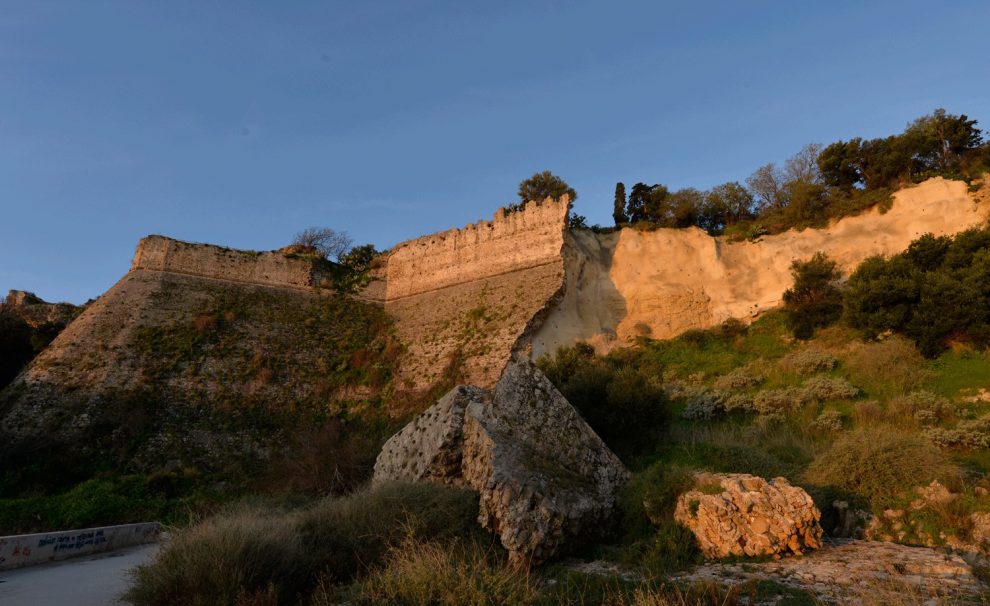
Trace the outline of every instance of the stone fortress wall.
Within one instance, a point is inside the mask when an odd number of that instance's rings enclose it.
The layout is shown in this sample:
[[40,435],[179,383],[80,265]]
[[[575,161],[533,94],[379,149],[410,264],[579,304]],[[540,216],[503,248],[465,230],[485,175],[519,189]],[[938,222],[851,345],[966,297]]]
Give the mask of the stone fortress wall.
[[536,319],[562,290],[564,271],[562,254],[569,202],[566,196],[556,201],[529,202],[516,211],[497,210],[492,221],[484,221],[398,244],[389,254],[385,272],[385,309],[396,318],[396,331],[409,350],[400,370],[400,387],[424,388],[451,374],[459,381],[485,387],[494,385],[514,349],[518,348]]
[[385,301],[393,301],[400,298],[439,290],[447,287],[549,264],[560,263],[563,232],[569,203],[566,197],[558,201],[529,202],[522,209],[512,212],[499,208],[492,221],[482,221],[464,227],[422,237],[396,245],[388,256]]
[[[506,362],[536,318],[562,289],[564,272],[562,253],[569,202],[566,198],[527,203],[517,210],[498,209],[491,221],[483,221],[397,244],[390,252],[384,267],[375,272],[375,280],[358,296],[384,307],[395,318],[397,335],[408,350],[399,367],[400,388],[423,389],[452,374],[457,380],[489,388],[496,382]],[[253,252],[185,242],[155,235],[140,240],[130,273],[164,272],[271,287],[310,288],[321,278],[313,263],[278,251]]]
[[[922,233],[951,234],[986,222],[990,209],[990,178],[978,193],[970,193],[963,182],[933,179],[895,193],[893,207],[884,214],[876,209],[832,223],[827,228],[785,232],[753,242],[727,242],[696,229],[641,231],[626,229],[606,234],[567,230],[568,200],[531,202],[512,212],[499,209],[492,220],[419,238],[395,246],[360,297],[384,307],[395,320],[395,333],[407,349],[399,367],[396,388],[422,390],[447,379],[486,388],[494,385],[511,356],[517,352],[534,357],[583,340],[602,351],[629,344],[637,337],[668,338],[692,328],[710,327],[730,317],[749,320],[778,305],[790,281],[789,263],[821,249],[837,260],[846,274],[868,255],[897,253]],[[130,273],[92,308],[81,314],[57,340],[65,349],[92,346],[95,341],[118,340],[144,316],[162,313],[180,314],[181,309],[157,309],[164,304],[146,295],[161,289],[162,279],[196,281],[206,277],[259,287],[309,290],[322,279],[312,261],[277,251],[256,253],[150,236],[140,241]],[[97,319],[107,319],[101,338],[81,338]],[[145,301],[145,308],[135,309],[134,301]]]
[[140,240],[130,271],[141,270],[162,271],[251,284],[276,287],[311,288],[319,278],[311,260],[296,258],[278,251],[260,252],[236,250],[208,244],[189,243],[153,234]]

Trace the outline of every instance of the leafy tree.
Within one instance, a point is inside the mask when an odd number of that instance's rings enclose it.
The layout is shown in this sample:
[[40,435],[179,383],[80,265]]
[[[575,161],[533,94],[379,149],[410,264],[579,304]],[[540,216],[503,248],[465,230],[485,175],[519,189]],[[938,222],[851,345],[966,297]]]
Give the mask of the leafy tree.
[[571,213],[568,218],[568,229],[588,229],[587,218],[581,214]]
[[324,258],[340,259],[351,247],[353,242],[346,232],[336,230],[329,228],[311,227],[295,235],[292,245],[307,253],[317,254]]
[[820,184],[804,180],[796,180],[785,183],[785,195],[789,202],[785,211],[790,221],[796,224],[803,224],[826,218],[825,214],[829,201],[826,188]]
[[352,248],[347,252],[340,256],[339,260],[341,264],[350,269],[356,271],[365,271],[370,268],[373,260],[381,253],[377,251],[373,244],[366,244]]
[[577,199],[577,192],[561,178],[552,174],[548,169],[534,174],[529,178],[522,181],[519,186],[518,194],[521,203],[532,201],[540,202],[548,198],[556,200],[565,195],[569,197],[571,204]]
[[839,141],[826,146],[820,153],[817,159],[820,177],[826,185],[848,191],[861,181],[856,161],[861,140],[855,139],[850,141]]
[[665,200],[666,206],[669,213],[668,217],[658,217],[655,221],[662,225],[670,227],[682,228],[697,225],[701,216],[702,209],[704,202],[704,195],[695,188],[684,188],[668,195]]
[[979,147],[982,142],[982,132],[976,127],[977,121],[969,119],[966,115],[951,115],[941,108],[937,108],[932,114],[919,118],[909,125],[904,134],[905,138],[909,140],[915,157],[922,165],[922,169],[946,171],[955,169],[964,154]]
[[665,185],[655,184],[648,189],[644,206],[644,215],[643,220],[655,223],[661,225],[665,225],[670,217],[671,207],[668,198],[671,194]]
[[726,226],[754,218],[754,200],[752,194],[738,182],[728,182],[723,184],[716,186],[706,193],[699,218],[698,225],[713,235],[722,232]]
[[618,182],[615,188],[615,194],[613,212],[613,218],[616,226],[621,226],[626,224],[629,222],[629,218],[626,213],[626,193],[624,183]]
[[871,257],[862,262],[847,280],[844,296],[844,316],[847,323],[854,328],[859,329],[866,337],[874,338],[888,330],[903,332],[913,316],[913,312],[920,298],[921,271],[905,256],[898,255],[888,260],[880,256]]
[[821,252],[817,252],[812,258],[806,261],[795,260],[790,267],[794,281],[793,286],[785,292],[783,296],[788,323],[795,337],[808,340],[813,334],[815,329],[835,322],[841,316],[843,303],[842,292],[839,287],[841,275],[836,263]]
[[666,187],[660,184],[648,185],[639,181],[631,188],[627,204],[627,216],[630,223],[645,221],[656,221],[667,218],[667,211],[665,201],[669,193]]
[[855,138],[847,142],[834,143],[823,149],[817,161],[823,180],[826,184],[850,191],[854,186],[861,185],[867,189],[876,189],[889,186],[898,179],[911,174],[912,162],[912,152],[906,139],[896,136],[867,140]]
[[952,238],[945,236],[937,237],[930,233],[926,233],[911,243],[903,255],[917,268],[922,271],[933,271],[941,266],[949,249],[953,242]]

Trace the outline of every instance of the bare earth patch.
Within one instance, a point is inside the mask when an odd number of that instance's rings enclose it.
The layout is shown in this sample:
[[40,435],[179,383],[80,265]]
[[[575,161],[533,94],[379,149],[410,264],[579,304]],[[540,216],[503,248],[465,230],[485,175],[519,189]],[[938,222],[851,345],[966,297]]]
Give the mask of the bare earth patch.
[[989,588],[978,580],[970,566],[959,556],[928,548],[911,547],[885,542],[839,539],[827,539],[824,547],[801,557],[790,557],[768,562],[723,564],[717,563],[702,565],[677,580],[686,581],[712,581],[727,585],[741,584],[751,580],[770,580],[799,589],[811,591],[823,600],[849,603],[863,596],[864,592],[896,591],[904,599],[905,594],[922,594],[934,598],[965,599],[986,596]]

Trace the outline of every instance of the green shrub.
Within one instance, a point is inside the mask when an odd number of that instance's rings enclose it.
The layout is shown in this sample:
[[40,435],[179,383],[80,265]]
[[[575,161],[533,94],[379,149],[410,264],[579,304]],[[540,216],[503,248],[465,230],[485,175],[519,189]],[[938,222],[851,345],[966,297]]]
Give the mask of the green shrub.
[[835,433],[843,430],[843,416],[839,411],[833,410],[824,411],[811,423],[810,428],[815,431],[826,433]]
[[698,563],[701,559],[693,534],[686,528],[674,521],[673,514],[678,496],[695,486],[693,475],[683,468],[656,463],[633,477],[620,495],[621,523],[624,537],[621,555],[625,562],[653,573],[673,571]]
[[682,418],[693,420],[707,421],[712,420],[726,412],[726,408],[725,403],[727,395],[723,392],[706,389],[701,389],[686,398],[686,404],[682,414]]
[[888,403],[888,408],[892,414],[903,418],[913,418],[917,419],[925,424],[944,421],[956,415],[956,408],[947,398],[928,391],[917,391],[904,396],[892,399]]
[[924,358],[911,341],[903,336],[893,335],[880,341],[856,344],[844,357],[844,367],[849,373],[853,381],[862,386],[873,396],[897,396],[920,388],[932,381],[933,375]]
[[828,372],[834,369],[837,363],[836,358],[827,352],[812,348],[807,348],[795,351],[781,359],[779,364],[782,369],[800,374],[811,374],[823,372]]
[[841,275],[836,262],[830,259],[823,252],[819,252],[807,261],[794,261],[791,266],[791,271],[794,281],[792,287],[785,292],[783,298],[789,326],[796,338],[809,340],[817,328],[827,326],[838,320],[842,313],[842,293],[838,285]]
[[0,534],[17,534],[88,527],[144,521],[169,515],[169,509],[176,504],[169,501],[166,495],[155,489],[149,478],[141,476],[120,476],[122,477],[92,479],[81,482],[62,494],[12,499],[0,499]]
[[134,586],[125,597],[135,605],[192,604],[236,604],[241,596],[264,594],[280,604],[295,604],[299,596],[309,594],[321,578],[335,583],[349,581],[358,573],[377,564],[389,549],[406,538],[440,540],[476,533],[477,495],[469,491],[424,484],[382,484],[345,497],[325,499],[298,512],[253,507],[231,510],[176,533],[152,563],[137,568]]
[[596,357],[592,348],[584,343],[571,347],[560,348],[554,357],[544,356],[537,362],[541,369],[602,439],[621,456],[634,452],[640,447],[651,445],[666,424],[668,415],[667,398],[661,386],[659,373],[651,373],[648,364],[638,364],[637,360],[622,358],[636,353],[616,353],[603,357]]
[[990,229],[972,229],[960,233],[950,240],[926,235],[914,241],[906,252],[888,259],[873,257],[863,262],[850,277],[844,299],[845,320],[871,339],[888,331],[900,332],[914,340],[925,357],[933,357],[943,350],[950,341],[971,341],[982,347],[990,342]]
[[718,389],[728,391],[735,390],[748,389],[757,386],[766,380],[765,374],[754,364],[739,367],[720,377],[715,381],[714,386]]
[[796,411],[806,403],[806,392],[802,389],[789,387],[780,389],[762,390],[755,394],[753,398],[753,409],[762,416],[776,413],[787,413]]
[[860,394],[860,390],[844,379],[819,375],[808,379],[803,383],[801,389],[803,401],[816,401],[821,402],[855,398]]
[[920,299],[921,272],[906,257],[896,256],[888,260],[879,255],[864,260],[849,277],[843,299],[845,321],[851,326],[859,330],[868,338],[874,338],[887,331],[903,331],[912,318],[914,309]]
[[925,435],[935,444],[940,447],[947,448],[983,449],[990,448],[990,413],[978,418],[960,422],[954,429],[934,428],[926,430]]
[[958,476],[958,469],[930,443],[918,439],[917,434],[886,426],[860,427],[842,435],[829,447],[814,459],[804,474],[804,480],[813,485],[838,489],[869,501],[876,511],[896,500],[899,494],[914,486],[926,484],[935,479],[946,479]]

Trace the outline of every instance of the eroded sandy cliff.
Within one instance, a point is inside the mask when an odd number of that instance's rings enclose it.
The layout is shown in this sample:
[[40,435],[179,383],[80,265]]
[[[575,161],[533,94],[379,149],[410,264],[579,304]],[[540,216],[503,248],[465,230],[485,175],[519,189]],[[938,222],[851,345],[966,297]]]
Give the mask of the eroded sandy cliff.
[[666,339],[692,328],[707,328],[730,318],[749,320],[781,303],[782,294],[792,284],[789,268],[793,260],[807,258],[821,250],[837,261],[846,274],[869,255],[899,253],[922,233],[951,234],[985,223],[990,212],[990,200],[985,185],[978,196],[969,194],[965,183],[937,178],[896,192],[892,208],[884,214],[876,208],[860,215],[842,219],[823,229],[809,229],[765,237],[756,242],[731,242],[709,236],[700,229],[660,229],[650,232],[625,229],[607,235],[583,231],[569,232],[564,254],[566,271],[564,294],[533,338],[532,349],[534,357],[585,340],[604,352],[640,335]]

